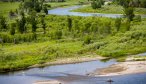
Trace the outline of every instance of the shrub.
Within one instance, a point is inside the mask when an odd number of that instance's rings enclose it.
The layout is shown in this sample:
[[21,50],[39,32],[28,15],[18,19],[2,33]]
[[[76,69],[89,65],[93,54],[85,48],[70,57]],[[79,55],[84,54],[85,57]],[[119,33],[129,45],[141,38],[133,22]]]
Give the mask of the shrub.
[[11,23],[11,28],[10,26],[11,30],[10,28],[10,34],[12,35],[16,34],[15,33],[16,24],[15,23]]
[[91,37],[88,35],[84,37],[84,44],[90,44],[91,42]]
[[138,15],[134,17],[134,21],[139,22],[141,22],[141,15]]
[[101,0],[93,0],[91,4],[91,7],[94,9],[101,8],[102,3]]
[[135,17],[134,12],[134,8],[132,7],[125,7],[124,9],[125,17],[129,19],[131,21],[133,21],[134,15]]
[[117,33],[120,29],[121,23],[121,18],[117,18],[115,21],[115,25]]

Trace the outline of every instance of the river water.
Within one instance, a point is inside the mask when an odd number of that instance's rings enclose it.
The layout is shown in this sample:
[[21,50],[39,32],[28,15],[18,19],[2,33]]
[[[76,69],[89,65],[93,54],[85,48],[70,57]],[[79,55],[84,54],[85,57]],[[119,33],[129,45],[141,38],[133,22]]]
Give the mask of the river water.
[[[123,17],[123,14],[111,14],[97,13],[88,13],[74,12],[70,11],[78,8],[83,7],[85,6],[73,6],[71,7],[60,8],[56,8],[54,9],[48,10],[48,14],[59,15],[66,15],[79,16],[92,16],[105,17],[116,18]],[[142,18],[146,18],[146,15],[141,15]]]
[[[90,78],[85,75],[91,72],[92,72],[98,68],[100,69],[101,68],[107,67],[113,64],[118,63],[114,60],[110,60],[106,62],[104,62],[97,60],[98,61],[82,62],[83,63],[70,64],[58,65],[50,66],[42,68],[34,68],[27,70],[20,71],[8,73],[6,74],[0,75],[0,84],[9,84],[11,82],[13,84],[31,84],[36,81],[39,80],[45,80],[54,79],[58,79],[63,78],[60,80],[63,80],[65,78],[67,81],[67,78],[72,78],[73,75],[73,79],[74,77],[76,81],[77,79],[75,78],[87,78],[85,77]],[[25,82],[22,82],[23,81]]]
[[9,73],[5,74],[1,74],[0,77],[0,84],[31,84],[37,81],[44,80],[58,80],[63,82],[63,84],[109,84],[109,83],[105,81],[110,78],[115,81],[111,84],[130,84],[128,83],[135,84],[146,84],[146,73],[137,74],[127,75],[118,76],[104,77],[92,77],[85,75],[87,74],[94,71],[94,70],[107,67],[113,64],[114,64],[118,63],[114,60],[110,60],[106,62],[101,61],[97,60],[95,61],[85,62],[73,64],[69,64],[59,65],[49,66],[42,68],[34,68],[26,70],[14,72]]

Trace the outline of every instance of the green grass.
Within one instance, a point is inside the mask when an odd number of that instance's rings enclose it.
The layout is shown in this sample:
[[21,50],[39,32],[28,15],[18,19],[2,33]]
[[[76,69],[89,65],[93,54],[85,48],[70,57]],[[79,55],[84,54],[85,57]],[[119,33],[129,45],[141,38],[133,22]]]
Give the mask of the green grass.
[[[93,8],[89,5],[86,6],[78,9],[76,9],[72,11],[79,12],[83,12],[87,13],[85,12],[90,13],[100,13],[113,14],[124,14],[124,12],[122,6],[116,5],[106,5],[101,7],[103,8],[95,9],[91,9]],[[135,8],[135,14],[146,14],[146,8]]]
[[69,6],[82,4],[83,1],[84,4],[89,2],[86,1],[88,0],[67,0],[64,2],[49,2],[46,4],[50,4],[52,8],[60,7]]
[[11,10],[15,11],[19,6],[20,3],[18,2],[8,3],[10,2],[0,2],[0,15],[6,16],[7,17],[10,10]]
[[31,65],[36,64],[40,64],[46,62],[50,62],[54,60],[55,60],[66,57],[64,58],[66,58],[75,56],[82,48],[82,42],[76,41],[78,42],[63,42],[49,41],[45,41],[47,42],[35,43],[24,43],[16,45],[10,45],[12,44],[4,45],[2,49],[1,47],[0,58],[1,56],[0,65],[0,72],[9,71],[11,71],[25,68]]

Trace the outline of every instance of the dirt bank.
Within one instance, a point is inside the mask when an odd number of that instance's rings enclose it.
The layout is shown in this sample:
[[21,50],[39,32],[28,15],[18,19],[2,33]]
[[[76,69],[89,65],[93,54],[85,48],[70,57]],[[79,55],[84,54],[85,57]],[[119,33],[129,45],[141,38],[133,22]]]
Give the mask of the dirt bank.
[[35,65],[28,67],[31,68],[40,67],[52,65],[56,65],[69,64],[77,63],[84,62],[92,61],[97,60],[101,60],[106,58],[95,54],[89,54],[91,55],[81,56],[74,57],[72,58],[68,58],[58,59],[54,61],[45,63],[43,64],[35,64]]

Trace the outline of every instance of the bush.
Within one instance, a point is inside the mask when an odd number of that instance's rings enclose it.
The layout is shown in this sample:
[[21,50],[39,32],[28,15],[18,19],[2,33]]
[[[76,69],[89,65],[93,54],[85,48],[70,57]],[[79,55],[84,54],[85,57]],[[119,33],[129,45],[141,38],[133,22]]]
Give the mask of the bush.
[[62,37],[62,31],[60,30],[57,30],[53,31],[50,33],[51,39],[61,39]]
[[90,44],[91,42],[91,37],[88,35],[84,37],[84,44]]
[[10,34],[12,35],[16,34],[15,33],[16,24],[15,23],[11,23],[11,28],[10,26],[11,30],[10,28]]
[[124,9],[125,17],[129,19],[131,21],[133,21],[134,16],[135,16],[134,12],[134,8],[132,7],[125,7]]
[[115,21],[115,25],[117,33],[120,29],[121,23],[121,18],[117,18]]
[[93,0],[91,4],[91,7],[94,9],[101,8],[102,5],[101,0]]
[[1,33],[0,36],[1,39],[3,39],[3,42],[6,43],[15,43],[24,42],[28,42],[36,40],[37,38],[36,34],[31,34],[33,33],[27,34],[19,34],[11,35],[3,33]]
[[134,17],[134,21],[139,22],[141,22],[141,15],[138,15]]
[[51,5],[49,4],[44,4],[43,6],[50,8],[51,8]]

